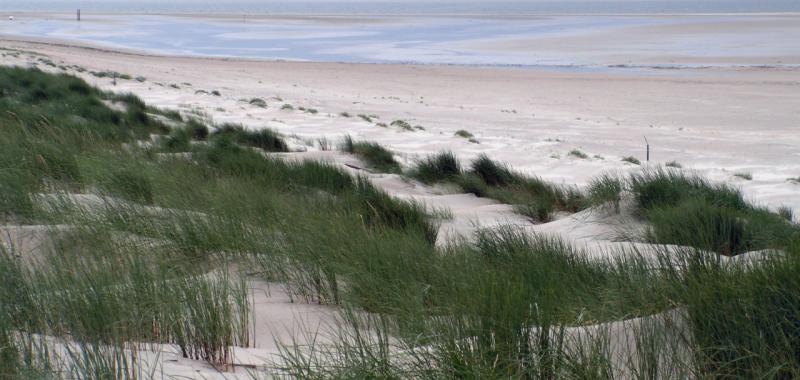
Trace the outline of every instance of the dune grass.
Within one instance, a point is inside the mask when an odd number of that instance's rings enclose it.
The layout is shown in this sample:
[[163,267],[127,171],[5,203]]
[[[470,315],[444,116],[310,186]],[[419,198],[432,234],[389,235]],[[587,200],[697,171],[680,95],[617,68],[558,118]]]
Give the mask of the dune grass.
[[248,103],[251,105],[261,108],[267,108],[268,105],[267,104],[265,100],[260,98],[251,98]]
[[412,131],[412,132],[416,129],[410,124],[404,120],[399,119],[391,122],[390,125],[408,131]]
[[587,204],[598,206],[612,207],[616,212],[620,212],[620,204],[623,192],[626,187],[625,179],[617,175],[605,173],[593,178],[589,184],[586,199]]
[[641,165],[641,161],[638,159],[632,156],[625,156],[627,157],[623,157],[621,161],[629,163],[636,165]]
[[535,177],[529,177],[512,171],[503,164],[492,160],[484,154],[473,161],[469,169],[464,171],[454,153],[444,152],[420,159],[409,172],[410,176],[425,183],[448,182],[458,185],[462,190],[480,197],[492,198],[515,206],[516,211],[537,221],[544,222],[551,220],[553,213],[557,211],[575,212],[584,208],[583,196],[576,188],[556,186]]
[[473,134],[463,129],[459,129],[461,130],[457,130],[454,134],[456,136],[464,138],[469,139],[473,138],[475,136]]
[[[270,131],[254,137],[236,125],[200,138],[194,126],[181,129],[182,138],[193,142],[188,155],[157,155],[158,150],[136,144],[166,130],[146,115],[144,104],[132,97],[117,98],[127,104],[125,112],[108,109],[99,100],[110,97],[73,78],[20,69],[0,69],[0,155],[0,214],[6,223],[46,226],[55,243],[43,245],[35,260],[2,246],[0,256],[0,372],[11,379],[52,377],[136,379],[153,377],[130,350],[154,343],[174,343],[185,357],[207,361],[222,368],[231,361],[231,346],[249,346],[248,276],[281,283],[296,302],[309,301],[342,306],[342,327],[332,346],[306,351],[284,347],[282,373],[308,378],[616,378],[623,371],[636,377],[765,378],[793,378],[800,375],[797,326],[800,313],[800,241],[795,224],[749,203],[734,189],[679,171],[652,169],[623,178],[609,175],[594,180],[586,195],[521,174],[483,155],[463,169],[452,152],[430,156],[413,168],[424,181],[451,181],[474,193],[532,207],[531,213],[577,210],[589,204],[614,204],[628,191],[641,217],[651,223],[650,240],[685,246],[676,252],[656,245],[656,257],[634,250],[613,260],[592,259],[591,250],[508,227],[479,231],[474,242],[436,248],[437,222],[421,205],[392,198],[366,181],[320,162],[285,162],[251,148],[280,152],[286,144]],[[666,314],[629,331],[638,355],[612,364],[611,327],[600,327],[585,337],[569,333],[571,327]],[[714,256],[764,248],[781,249],[757,265],[732,265]],[[78,193],[109,196],[103,204],[83,205],[71,196]],[[60,342],[73,342],[63,358],[48,357]]]
[[539,178],[526,176],[511,170],[503,164],[492,160],[487,156],[481,155],[472,163],[470,172],[460,181],[462,188],[479,196],[491,198],[514,205],[518,212],[540,222],[550,221],[554,212],[559,211],[575,212],[583,209],[583,195],[575,188],[558,186],[545,182]]
[[372,168],[380,172],[393,173],[399,173],[402,171],[400,165],[394,158],[393,153],[376,142],[356,141],[350,136],[346,135],[340,145],[341,150],[358,156],[362,159]]
[[211,134],[212,136],[230,139],[239,144],[262,149],[268,152],[288,152],[289,148],[284,139],[271,129],[260,129],[256,131],[252,131],[245,129],[242,125],[228,124],[223,124],[215,129]]
[[432,155],[419,160],[411,171],[410,175],[414,178],[426,183],[431,183],[445,181],[454,179],[458,177],[462,174],[462,170],[461,165],[457,157],[451,152],[444,152]]
[[578,149],[574,149],[569,152],[569,155],[580,159],[587,159],[589,156],[585,153]]
[[792,237],[800,232],[797,226],[792,225],[779,215],[751,204],[745,200],[740,191],[727,185],[714,184],[698,176],[667,168],[657,168],[634,174],[630,176],[630,187],[641,213],[651,224],[649,239],[657,243],[683,244],[698,248],[705,249],[729,256],[753,250],[784,247]]

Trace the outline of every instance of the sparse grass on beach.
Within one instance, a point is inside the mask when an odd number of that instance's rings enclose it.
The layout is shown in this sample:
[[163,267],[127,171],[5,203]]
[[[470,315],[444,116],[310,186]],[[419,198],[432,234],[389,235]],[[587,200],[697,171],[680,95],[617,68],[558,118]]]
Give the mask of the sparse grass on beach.
[[679,163],[675,161],[671,161],[665,164],[666,167],[677,168],[679,169],[682,168],[682,165]]
[[264,99],[258,98],[251,98],[248,103],[251,105],[262,108],[267,108],[267,103]]
[[569,152],[569,155],[578,158],[583,159],[587,159],[589,156],[585,153],[578,149],[574,149]]
[[468,139],[472,139],[474,136],[473,134],[465,130],[462,129],[457,131],[453,134],[456,136]]
[[412,125],[407,122],[408,121],[398,119],[391,122],[390,125],[408,131],[412,131],[412,133],[415,129]]
[[741,179],[749,181],[753,179],[753,177],[751,173],[749,172],[737,172],[733,174],[733,176]]
[[641,165],[641,161],[638,159],[632,156],[626,156],[628,157],[623,157],[622,160],[624,162],[630,163],[636,165]]

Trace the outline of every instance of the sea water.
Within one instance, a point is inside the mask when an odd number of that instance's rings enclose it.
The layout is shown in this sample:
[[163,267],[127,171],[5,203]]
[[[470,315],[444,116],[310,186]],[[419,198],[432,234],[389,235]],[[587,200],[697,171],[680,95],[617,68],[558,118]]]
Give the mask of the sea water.
[[[336,62],[535,66],[584,70],[647,66],[676,68],[694,66],[686,63],[648,61],[646,65],[631,64],[627,59],[587,54],[582,48],[550,50],[533,48],[499,48],[503,42],[525,39],[588,37],[635,27],[673,26],[688,23],[725,24],[746,16],[755,21],[775,16],[723,14],[695,16],[664,16],[657,13],[786,11],[798,7],[799,1],[662,1],[462,2],[451,1],[363,2],[346,1],[300,2],[239,0],[227,1],[146,0],[134,1],[110,0],[1,0],[0,8],[36,12],[32,14],[19,14],[14,21],[0,21],[0,34],[50,38],[172,55],[211,56]],[[670,37],[666,42],[658,39],[638,43],[636,49],[668,56],[790,55],[800,51],[800,35],[793,36],[780,28],[764,30]],[[76,6],[82,7],[82,22],[69,15],[53,15],[46,12],[65,12]],[[778,66],[797,64],[782,61]],[[716,64],[705,61],[702,66]]]
[[539,0],[497,1],[419,0],[394,1],[380,0],[367,1],[345,0],[288,1],[283,0],[1,0],[0,11],[70,11],[80,8],[90,12],[165,13],[189,13],[294,14],[498,14],[587,13],[591,14],[608,13],[712,13],[771,12],[800,12],[800,2],[796,0],[658,0],[641,1],[631,0],[602,1],[570,0],[555,1]]

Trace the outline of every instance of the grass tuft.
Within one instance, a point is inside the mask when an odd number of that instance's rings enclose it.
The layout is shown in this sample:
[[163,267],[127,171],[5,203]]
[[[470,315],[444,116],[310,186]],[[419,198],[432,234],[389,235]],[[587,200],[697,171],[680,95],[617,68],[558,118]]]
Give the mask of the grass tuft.
[[638,159],[632,156],[622,157],[621,161],[626,162],[637,165],[641,165],[641,161]]
[[585,153],[577,149],[573,149],[573,150],[569,152],[569,155],[582,159],[587,159],[589,156]]
[[353,140],[352,136],[346,135],[340,145],[340,150],[357,155],[367,163],[371,167],[381,172],[392,173],[400,173],[401,169],[399,163],[395,160],[393,155],[390,151],[379,144],[374,142],[358,141]]
[[459,161],[453,152],[443,152],[433,155],[431,155],[423,159],[419,160],[411,171],[410,176],[425,183],[429,183],[453,180],[462,175],[462,169]]
[[462,129],[457,131],[453,134],[456,136],[468,139],[472,139],[474,136],[473,134],[465,130]]
[[414,131],[415,129],[407,122],[403,120],[398,120],[391,121],[390,125],[396,127],[400,128],[407,131]]
[[265,100],[260,98],[251,98],[248,103],[251,105],[262,108],[267,108],[267,104]]
[[255,131],[246,130],[243,126],[232,124],[223,124],[216,129],[211,136],[228,138],[240,144],[261,149],[270,152],[289,152],[288,146],[284,139],[276,132],[270,129],[262,129]]

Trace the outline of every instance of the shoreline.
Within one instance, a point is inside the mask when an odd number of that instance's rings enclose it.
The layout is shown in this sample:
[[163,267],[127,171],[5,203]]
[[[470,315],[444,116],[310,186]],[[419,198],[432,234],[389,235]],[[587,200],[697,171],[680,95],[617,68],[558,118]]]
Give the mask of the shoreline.
[[800,63],[780,64],[737,64],[733,63],[721,64],[564,64],[512,64],[448,63],[412,61],[401,62],[397,61],[357,61],[311,60],[284,58],[252,57],[196,54],[176,54],[152,50],[138,49],[101,43],[50,37],[41,37],[4,34],[0,33],[0,42],[12,42],[36,44],[59,47],[83,49],[101,52],[144,57],[154,57],[184,59],[201,59],[225,61],[258,62],[335,64],[344,65],[387,65],[431,67],[452,67],[486,69],[509,69],[542,71],[556,73],[561,72],[609,74],[613,75],[636,74],[650,74],[676,72],[707,71],[735,71],[750,70],[781,71],[787,72],[800,71]]
[[[593,17],[600,16],[623,17],[678,17],[685,16],[689,17],[730,16],[756,17],[773,16],[800,17],[800,11],[778,12],[721,12],[699,13],[553,13],[517,13],[511,14],[499,13],[367,13],[235,13],[161,12],[92,12],[81,9],[81,15],[113,16],[120,15],[155,16],[171,16],[197,18],[239,18],[246,16],[253,19],[292,18],[302,19],[325,18],[358,18],[381,17],[434,17],[472,18],[476,17],[485,18],[502,18],[521,19],[543,17]],[[37,11],[15,10],[0,10],[0,11],[9,15],[74,15],[74,12],[66,11]]]

